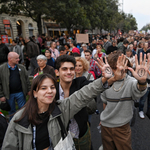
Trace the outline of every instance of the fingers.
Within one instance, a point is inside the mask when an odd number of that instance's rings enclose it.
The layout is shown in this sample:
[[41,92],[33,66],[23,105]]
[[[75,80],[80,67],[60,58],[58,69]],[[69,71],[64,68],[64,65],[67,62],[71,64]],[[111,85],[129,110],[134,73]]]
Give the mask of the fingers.
[[136,68],[138,66],[138,62],[137,53],[135,56],[135,60]]
[[130,67],[128,67],[128,70],[132,72],[132,75],[135,71]]
[[145,67],[146,59],[146,54],[144,54],[144,59],[143,64]]
[[148,52],[147,56],[148,56],[147,66],[147,70],[149,70],[150,64],[150,54]]
[[107,59],[105,56],[105,63],[108,64]]
[[140,54],[140,65],[142,65],[142,51]]

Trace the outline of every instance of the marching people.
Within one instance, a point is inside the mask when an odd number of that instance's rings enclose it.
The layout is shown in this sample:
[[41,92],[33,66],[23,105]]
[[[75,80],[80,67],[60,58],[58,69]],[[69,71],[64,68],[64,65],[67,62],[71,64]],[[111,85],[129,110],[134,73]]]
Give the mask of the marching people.
[[[8,149],[6,150],[31,149],[44,149],[46,150],[55,148],[60,140],[62,136],[65,137],[67,136],[61,133],[62,126],[64,126],[64,133],[67,128],[70,119],[78,112],[90,102],[91,98],[97,96],[100,92],[104,91],[107,86],[104,85],[112,75],[109,72],[105,71],[103,73],[103,77],[98,79],[95,81],[84,87],[80,90],[72,94],[71,96],[67,97],[63,100],[55,101],[56,89],[56,81],[51,75],[47,74],[42,74],[36,77],[32,82],[30,98],[24,107],[19,111],[15,114],[9,125],[4,138],[2,150]],[[106,71],[108,67],[110,68],[108,64],[101,63],[101,67]],[[112,78],[115,79],[121,79],[121,74],[119,73]],[[119,64],[118,63],[118,67],[117,72],[121,72]],[[108,82],[114,82],[112,80]],[[70,148],[72,148],[72,144]]]

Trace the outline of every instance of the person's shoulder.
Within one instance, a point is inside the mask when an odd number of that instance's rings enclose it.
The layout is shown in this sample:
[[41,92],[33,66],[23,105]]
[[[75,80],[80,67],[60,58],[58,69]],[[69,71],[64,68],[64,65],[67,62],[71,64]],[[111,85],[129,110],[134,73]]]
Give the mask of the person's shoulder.
[[3,68],[8,68],[7,62],[6,62],[0,65],[1,70]]

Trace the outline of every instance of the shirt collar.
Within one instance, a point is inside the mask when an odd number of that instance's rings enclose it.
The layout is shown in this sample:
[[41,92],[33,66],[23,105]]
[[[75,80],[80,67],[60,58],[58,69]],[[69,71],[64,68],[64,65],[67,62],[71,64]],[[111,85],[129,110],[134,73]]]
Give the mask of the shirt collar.
[[59,93],[60,97],[59,95],[60,100],[64,99],[64,92],[59,82]]
[[17,66],[16,64],[14,68],[13,68],[7,63],[9,69],[14,70],[15,70]]

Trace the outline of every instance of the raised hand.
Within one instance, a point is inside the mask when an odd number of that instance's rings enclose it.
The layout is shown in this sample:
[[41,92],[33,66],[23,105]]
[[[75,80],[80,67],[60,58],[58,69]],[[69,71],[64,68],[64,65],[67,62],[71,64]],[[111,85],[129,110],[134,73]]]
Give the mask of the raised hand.
[[142,60],[142,53],[140,53],[140,62],[138,63],[137,55],[135,55],[135,60],[136,68],[135,72],[132,68],[128,67],[128,68],[132,73],[135,78],[140,82],[138,83],[142,83],[141,84],[146,82],[147,76],[148,71],[149,73],[148,69],[149,71],[150,56],[149,54],[148,57],[148,61],[146,64],[146,54],[144,54],[144,60]]
[[108,78],[108,79],[111,78],[113,73],[111,68],[108,63],[106,57],[105,58],[105,64],[103,61],[102,57],[99,59],[98,57],[97,61],[98,59],[98,64],[96,61],[97,66],[101,69],[103,77]]
[[126,68],[127,70],[127,65],[128,61],[126,60],[126,56],[122,54],[122,55],[118,57],[117,63],[116,67],[118,68],[114,71],[114,76],[115,80],[122,80],[120,79],[124,78]]

